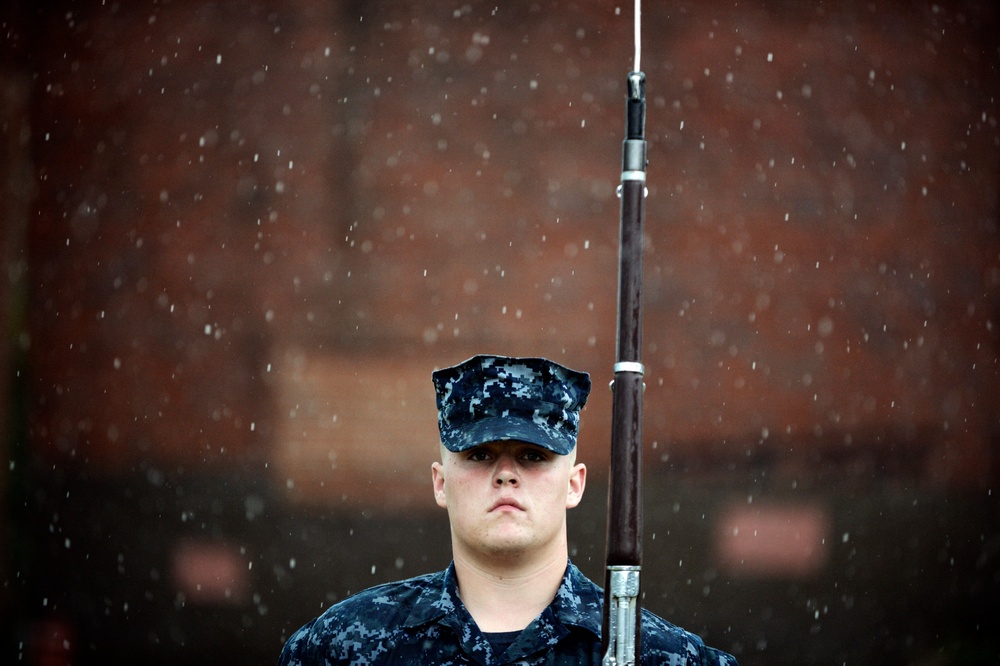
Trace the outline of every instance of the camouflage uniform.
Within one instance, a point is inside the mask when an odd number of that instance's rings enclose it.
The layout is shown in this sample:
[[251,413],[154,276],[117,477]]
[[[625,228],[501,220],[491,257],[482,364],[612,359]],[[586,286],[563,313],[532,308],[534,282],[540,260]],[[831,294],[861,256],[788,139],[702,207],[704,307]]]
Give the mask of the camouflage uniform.
[[[503,653],[497,653],[472,619],[459,597],[453,564],[445,571],[374,587],[335,605],[291,635],[280,657],[279,666],[430,664],[446,666],[477,664],[482,666],[517,665],[531,666],[600,664],[603,591],[570,563],[554,600]],[[700,638],[665,621],[643,609],[641,665],[646,666],[737,666],[734,657],[706,646]]]

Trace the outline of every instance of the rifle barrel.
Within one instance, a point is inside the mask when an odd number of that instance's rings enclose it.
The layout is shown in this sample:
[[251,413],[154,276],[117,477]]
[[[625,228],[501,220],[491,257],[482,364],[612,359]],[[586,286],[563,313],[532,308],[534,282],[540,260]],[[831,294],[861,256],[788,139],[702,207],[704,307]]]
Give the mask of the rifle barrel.
[[642,266],[646,157],[646,143],[644,139],[645,107],[645,78],[643,72],[633,71],[628,76],[626,103],[626,138],[623,144],[623,167],[620,191],[621,200],[618,302],[617,360],[614,366],[612,431],[609,488],[605,594],[602,642],[605,666],[624,666],[635,664],[640,644],[639,576],[642,562],[642,500],[641,496],[643,367],[641,361],[642,329]]

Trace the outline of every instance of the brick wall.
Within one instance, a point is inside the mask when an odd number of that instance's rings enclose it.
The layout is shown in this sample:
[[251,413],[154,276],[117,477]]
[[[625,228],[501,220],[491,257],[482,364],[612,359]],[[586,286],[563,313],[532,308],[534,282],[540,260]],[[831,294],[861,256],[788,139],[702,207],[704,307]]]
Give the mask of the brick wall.
[[[300,614],[380,577],[419,573],[445,555],[441,514],[431,504],[426,472],[436,450],[430,371],[481,351],[545,355],[593,373],[596,387],[580,435],[594,488],[574,518],[574,560],[596,572],[610,419],[608,382],[614,354],[619,179],[624,86],[632,55],[631,6],[527,5],[247,0],[109,3],[93,1],[22,4],[6,23],[4,137],[6,157],[2,304],[25,350],[24,396],[14,393],[11,413],[27,420],[31,465],[10,469],[23,508],[10,522],[23,546],[10,599],[17,629],[34,616],[78,632],[94,655],[133,654],[195,664],[243,648],[245,660],[271,659]],[[935,3],[646,3],[642,68],[647,74],[649,159],[644,347],[649,554],[664,566],[647,589],[651,607],[739,652],[741,663],[898,661],[938,653],[947,629],[975,644],[996,625],[989,531],[996,514],[1000,246],[998,242],[997,13],[990,2]],[[178,589],[164,572],[191,560],[243,572],[224,615],[203,598],[178,611]],[[803,560],[755,579],[743,556],[762,543],[725,542],[733,526],[764,525],[777,540],[811,535]]]
[[[381,3],[331,6],[302,0],[295,3],[89,4],[36,13],[34,144],[40,195],[30,221],[33,434],[45,456],[80,458],[108,471],[156,460],[166,465],[260,465],[287,445],[276,386],[288,348],[304,348],[322,364],[355,363],[359,374],[384,372],[391,357],[428,371],[480,351],[551,355],[608,379],[614,350],[618,176],[625,77],[631,58],[631,21],[611,9],[451,7]],[[758,9],[679,4],[646,11],[643,68],[648,76],[650,150],[645,348],[649,445],[698,456],[707,444],[726,457],[908,443],[915,429],[934,433],[926,454],[926,478],[981,482],[996,430],[997,200],[996,54],[989,48],[994,11],[979,3],[945,4],[922,10],[771,3]],[[601,394],[587,413],[598,467],[606,449],[608,400]],[[323,446],[364,447],[364,442],[343,438]],[[356,430],[378,433],[379,422],[362,422]]]

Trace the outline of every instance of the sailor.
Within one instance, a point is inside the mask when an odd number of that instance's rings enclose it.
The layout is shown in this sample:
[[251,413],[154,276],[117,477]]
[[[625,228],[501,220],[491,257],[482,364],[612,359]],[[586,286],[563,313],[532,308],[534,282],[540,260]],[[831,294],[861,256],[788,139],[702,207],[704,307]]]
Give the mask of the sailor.
[[[481,355],[433,373],[441,444],[440,460],[431,467],[434,499],[449,517],[453,560],[445,570],[371,588],[337,603],[291,635],[280,657],[281,666],[410,664],[477,665],[601,664],[603,589],[586,578],[568,559],[566,514],[580,503],[586,484],[586,466],[576,460],[579,419],[591,388],[590,376],[546,359]],[[642,609],[640,664],[736,666],[733,656],[706,646],[700,638]]]

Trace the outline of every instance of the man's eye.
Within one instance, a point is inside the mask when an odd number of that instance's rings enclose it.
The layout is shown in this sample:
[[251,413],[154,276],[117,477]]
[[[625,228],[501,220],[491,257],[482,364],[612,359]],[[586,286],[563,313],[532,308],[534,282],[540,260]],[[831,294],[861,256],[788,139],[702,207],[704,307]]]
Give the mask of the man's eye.
[[528,451],[523,454],[523,459],[530,462],[542,462],[546,460],[545,456],[539,452],[533,451]]
[[485,461],[489,459],[489,456],[487,452],[480,450],[474,450],[469,454],[468,459],[474,461]]

